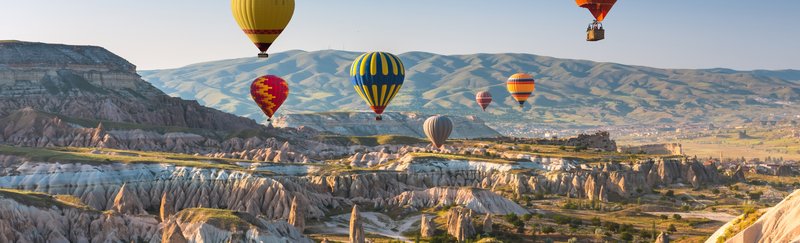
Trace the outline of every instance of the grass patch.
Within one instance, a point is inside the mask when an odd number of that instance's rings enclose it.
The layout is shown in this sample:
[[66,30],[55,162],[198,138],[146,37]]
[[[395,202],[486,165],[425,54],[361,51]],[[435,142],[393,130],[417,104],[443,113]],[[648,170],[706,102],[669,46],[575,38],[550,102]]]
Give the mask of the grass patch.
[[221,229],[227,229],[232,231],[239,230],[248,230],[252,225],[261,226],[260,221],[255,216],[242,212],[229,210],[205,208],[188,208],[179,212],[176,216],[181,222],[198,223],[207,223]]
[[188,155],[157,152],[147,152],[103,149],[99,151],[108,152],[115,152],[118,154],[108,154],[104,153],[96,154],[89,153],[94,148],[40,148],[16,147],[0,145],[0,154],[13,155],[28,158],[34,161],[39,162],[80,163],[93,165],[97,165],[117,163],[145,163],[158,164],[165,163],[180,166],[203,168],[212,168],[230,170],[245,170],[234,164],[229,160],[211,160],[210,158]]
[[404,136],[392,135],[366,136],[349,136],[327,135],[317,136],[317,140],[324,143],[345,144],[352,145],[375,146],[390,144],[397,145],[406,145],[424,143],[427,141],[417,138]]
[[494,157],[490,157],[475,155],[461,155],[449,154],[427,153],[410,153],[409,155],[414,157],[416,159],[421,159],[444,160],[454,160],[475,161],[495,163],[505,164],[509,164],[516,163],[516,161]]
[[0,188],[0,197],[11,199],[21,204],[44,209],[48,209],[53,207],[62,208],[75,208],[85,210],[93,210],[79,201],[81,200],[73,196],[61,195],[55,197],[44,193],[11,189]]

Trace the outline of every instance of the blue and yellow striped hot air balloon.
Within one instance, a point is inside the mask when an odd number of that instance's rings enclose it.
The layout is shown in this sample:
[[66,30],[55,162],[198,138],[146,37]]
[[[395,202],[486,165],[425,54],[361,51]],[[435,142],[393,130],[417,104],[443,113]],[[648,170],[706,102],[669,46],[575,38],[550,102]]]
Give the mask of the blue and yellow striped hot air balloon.
[[404,66],[400,58],[392,54],[384,52],[370,52],[362,55],[355,59],[351,67],[350,74],[352,83],[356,92],[360,95],[377,115],[376,120],[382,120],[381,115],[390,102],[398,93],[402,86],[405,76]]

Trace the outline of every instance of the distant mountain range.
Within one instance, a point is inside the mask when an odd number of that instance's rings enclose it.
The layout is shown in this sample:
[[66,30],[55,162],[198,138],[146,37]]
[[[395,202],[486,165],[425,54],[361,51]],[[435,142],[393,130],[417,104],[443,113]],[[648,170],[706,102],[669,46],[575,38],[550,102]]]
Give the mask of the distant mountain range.
[[[476,115],[488,122],[507,122],[520,121],[556,124],[593,125],[625,125],[697,122],[738,123],[761,119],[770,116],[790,116],[800,113],[800,70],[765,71],[737,71],[726,69],[664,69],[580,60],[561,59],[527,54],[498,54],[442,55],[420,52],[399,54],[407,70],[405,85],[388,110],[446,114],[453,115]],[[186,99],[195,99],[204,105],[261,121],[266,119],[251,101],[248,93],[250,81],[261,75],[270,74],[282,76],[290,82],[291,94],[278,114],[337,111],[364,111],[368,108],[353,90],[347,73],[352,60],[360,53],[341,51],[328,50],[315,52],[293,51],[272,54],[269,59],[245,58],[207,62],[169,70],[139,71],[143,78],[168,94]],[[521,111],[505,89],[505,79],[515,72],[527,72],[535,75],[537,82],[535,94]],[[487,113],[481,112],[474,100],[474,93],[489,90],[495,98]]]

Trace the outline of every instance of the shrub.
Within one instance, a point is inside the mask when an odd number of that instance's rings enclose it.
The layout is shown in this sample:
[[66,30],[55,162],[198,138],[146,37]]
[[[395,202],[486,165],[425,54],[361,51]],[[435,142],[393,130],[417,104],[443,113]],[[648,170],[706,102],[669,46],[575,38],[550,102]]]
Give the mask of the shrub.
[[667,230],[667,231],[672,232],[676,232],[677,230],[674,224],[670,224]]
[[625,232],[621,234],[621,239],[625,241],[629,241],[633,240],[633,236],[629,233],[627,232]]
[[682,216],[678,214],[673,214],[673,219],[677,220],[681,220],[682,218]]
[[672,190],[668,190],[665,195],[668,197],[674,197],[674,191]]
[[595,226],[599,226],[601,225],[601,221],[599,217],[593,217],[591,220],[591,224]]

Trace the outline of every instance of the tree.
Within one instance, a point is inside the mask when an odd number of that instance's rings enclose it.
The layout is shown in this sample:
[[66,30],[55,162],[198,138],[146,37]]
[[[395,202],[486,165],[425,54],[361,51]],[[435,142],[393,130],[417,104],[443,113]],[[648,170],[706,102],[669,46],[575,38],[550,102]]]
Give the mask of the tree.
[[674,224],[670,224],[667,230],[670,232],[676,232],[677,230]]
[[763,193],[764,192],[759,191],[758,192],[748,193],[748,197],[749,196],[751,200],[758,201],[759,201]]
[[621,239],[625,241],[629,241],[633,240],[633,235],[629,234],[631,233],[625,232],[623,233],[622,233],[620,237],[621,237]]

